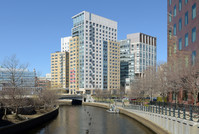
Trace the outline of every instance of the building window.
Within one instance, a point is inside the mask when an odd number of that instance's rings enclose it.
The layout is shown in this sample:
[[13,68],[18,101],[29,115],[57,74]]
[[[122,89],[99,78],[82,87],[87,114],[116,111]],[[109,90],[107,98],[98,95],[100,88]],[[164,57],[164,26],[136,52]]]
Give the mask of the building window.
[[195,42],[196,40],[196,28],[195,26],[192,30],[192,42]]
[[183,10],[182,9],[182,0],[179,0],[179,11]]
[[[169,38],[170,40],[172,36],[172,32],[170,28],[169,33]],[[143,51],[145,51],[145,47],[143,47]]]
[[195,3],[192,7],[192,18],[193,20],[196,16],[196,5]]
[[177,50],[176,44],[175,42],[174,45],[174,55],[176,52],[176,48]]
[[188,10],[185,14],[185,27],[188,23]]
[[174,24],[173,34],[175,37],[176,33],[176,24]]
[[175,18],[176,15],[176,4],[174,7],[174,13],[173,14]]
[[193,51],[192,54],[192,65],[195,65],[196,53],[196,51]]
[[182,50],[182,38],[180,38],[179,41],[179,50]]
[[172,12],[170,10],[169,15],[169,22],[173,21],[172,20]]
[[185,0],[185,4],[189,3],[188,2],[188,0]]
[[171,58],[171,47],[169,47],[169,55]]
[[171,5],[172,1],[173,0],[169,0],[169,5]]
[[182,19],[180,17],[179,22],[179,31],[181,31],[182,27]]
[[188,45],[188,33],[186,33],[185,36],[185,47],[189,46]]

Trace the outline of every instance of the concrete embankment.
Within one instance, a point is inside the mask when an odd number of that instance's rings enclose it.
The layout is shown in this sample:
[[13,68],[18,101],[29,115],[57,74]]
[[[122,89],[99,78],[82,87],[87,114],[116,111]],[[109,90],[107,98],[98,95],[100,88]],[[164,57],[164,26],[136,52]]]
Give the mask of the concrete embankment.
[[[169,132],[165,130],[161,127],[150,121],[144,118],[129,111],[120,107],[119,106],[120,114],[123,114],[137,121],[152,131],[157,134],[170,134]],[[83,103],[83,105],[94,106],[103,108],[108,109],[109,107],[109,105],[108,104],[96,103]]]
[[51,120],[57,116],[59,112],[59,107],[57,107],[57,108],[53,110],[38,117],[24,121],[19,123],[6,126],[2,127],[0,127],[0,134],[10,134],[23,133],[28,130],[32,129],[38,126]]

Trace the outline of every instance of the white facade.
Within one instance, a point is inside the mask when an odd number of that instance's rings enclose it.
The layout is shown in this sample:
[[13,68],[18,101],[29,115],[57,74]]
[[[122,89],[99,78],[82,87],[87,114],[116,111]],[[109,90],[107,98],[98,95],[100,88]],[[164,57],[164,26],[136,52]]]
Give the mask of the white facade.
[[133,47],[133,51],[135,58],[135,74],[141,74],[148,68],[146,67],[152,66],[156,66],[156,37],[154,37],[141,33],[136,33],[132,34],[128,34],[126,38],[131,40],[131,46]]
[[79,78],[80,86],[80,90],[83,89],[83,90],[90,89],[103,89],[103,41],[117,41],[117,22],[108,19],[85,11],[82,12],[72,17],[73,21],[72,36],[79,36],[80,46],[80,50],[79,54],[80,60],[80,80]]
[[156,66],[156,38],[142,33],[136,33],[132,34],[128,34],[126,40],[121,40],[120,43],[120,85],[126,89],[127,93],[129,89],[130,89],[131,83],[135,78],[136,76],[140,77],[149,66]]
[[69,40],[71,37],[70,35],[69,37],[65,37],[61,38],[61,52],[69,52]]
[[47,73],[46,76],[46,80],[52,81],[51,80],[51,73]]

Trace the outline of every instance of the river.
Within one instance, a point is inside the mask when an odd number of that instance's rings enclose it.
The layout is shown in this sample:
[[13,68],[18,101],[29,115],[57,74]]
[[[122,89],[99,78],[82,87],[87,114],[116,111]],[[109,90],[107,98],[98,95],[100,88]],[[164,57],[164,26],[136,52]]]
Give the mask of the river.
[[136,121],[124,115],[120,114],[111,114],[106,111],[106,109],[96,107],[86,106],[61,106],[59,110],[59,115],[53,120],[43,125],[28,132],[28,134],[152,134],[152,132],[148,129],[140,124]]

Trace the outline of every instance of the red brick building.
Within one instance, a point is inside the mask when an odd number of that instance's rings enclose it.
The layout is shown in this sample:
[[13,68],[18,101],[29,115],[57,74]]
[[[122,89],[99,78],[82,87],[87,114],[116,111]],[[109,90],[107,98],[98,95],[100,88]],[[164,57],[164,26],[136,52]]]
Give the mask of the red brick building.
[[[168,0],[167,5],[167,44],[168,42],[167,49],[167,57],[168,63],[172,65],[174,61],[175,62],[177,62],[180,58],[180,60],[184,60],[185,64],[189,63],[194,64],[196,56],[199,56],[199,0]],[[182,103],[186,103],[193,104],[193,98],[190,94],[190,93],[183,91],[181,91],[178,96],[178,102]],[[170,93],[168,97],[169,102],[174,102],[174,98],[172,97],[172,93]]]

